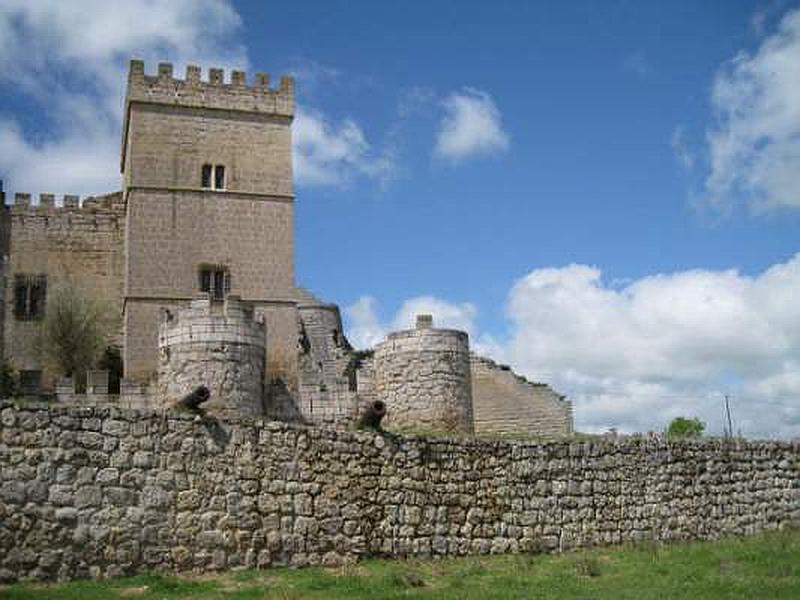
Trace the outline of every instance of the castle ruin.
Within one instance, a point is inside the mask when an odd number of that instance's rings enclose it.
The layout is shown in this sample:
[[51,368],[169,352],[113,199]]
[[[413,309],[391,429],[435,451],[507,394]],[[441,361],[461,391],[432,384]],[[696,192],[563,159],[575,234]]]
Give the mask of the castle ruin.
[[[292,178],[291,127],[294,114],[294,81],[283,76],[275,89],[263,72],[248,83],[245,73],[211,68],[205,80],[199,67],[188,66],[183,80],[175,77],[170,63],[160,63],[156,75],[147,75],[142,61],[132,60],[129,68],[120,157],[122,191],[85,199],[41,193],[36,203],[30,194],[18,192],[0,216],[0,239],[5,287],[0,314],[3,356],[19,371],[25,391],[56,391],[59,398],[85,402],[93,398],[134,408],[168,406],[200,384],[212,390],[208,411],[222,415],[266,416],[275,419],[338,426],[352,423],[365,403],[381,399],[387,406],[386,427],[559,436],[572,432],[572,404],[543,384],[532,384],[490,360],[470,354],[468,336],[463,332],[434,328],[430,318],[422,315],[415,329],[392,333],[372,351],[355,351],[347,340],[338,307],[296,286],[294,270],[294,194]],[[47,307],[48,294],[66,282],[104,300],[121,318],[115,345],[121,349],[125,371],[118,398],[112,398],[100,383],[82,397],[43,364],[36,342]]]

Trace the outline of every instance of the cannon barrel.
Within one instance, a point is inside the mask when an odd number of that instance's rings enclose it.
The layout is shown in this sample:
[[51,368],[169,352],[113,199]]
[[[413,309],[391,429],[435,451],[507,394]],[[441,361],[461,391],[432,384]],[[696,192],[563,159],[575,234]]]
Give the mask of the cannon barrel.
[[358,428],[360,429],[369,428],[377,430],[381,429],[381,421],[386,414],[386,407],[385,403],[379,400],[377,400],[367,404],[363,409],[358,420]]
[[178,401],[177,405],[184,408],[195,411],[198,410],[201,404],[209,400],[211,395],[209,388],[205,385],[201,385],[185,396]]

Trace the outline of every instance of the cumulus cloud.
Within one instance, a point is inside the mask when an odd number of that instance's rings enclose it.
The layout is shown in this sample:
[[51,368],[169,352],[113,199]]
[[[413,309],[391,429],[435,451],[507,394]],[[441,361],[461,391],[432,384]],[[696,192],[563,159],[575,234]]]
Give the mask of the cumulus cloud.
[[362,130],[356,122],[351,119],[344,119],[338,122],[332,122],[322,112],[298,106],[293,128],[293,154],[295,178],[299,185],[312,186],[343,186],[358,176],[372,178],[384,185],[392,176],[394,169],[393,157],[388,152],[376,153],[368,142]]
[[496,341],[477,328],[477,308],[472,303],[454,303],[433,296],[407,299],[390,320],[380,320],[375,299],[366,296],[346,309],[352,339],[358,347],[371,347],[391,330],[412,327],[416,313],[433,313],[436,326],[468,330],[473,349],[514,367],[531,380],[547,382],[574,402],[577,430],[598,433],[613,428],[626,432],[661,430],[676,416],[697,416],[707,422],[711,432],[722,433],[724,422],[723,397],[730,394],[735,430],[754,437],[800,437],[800,305],[795,301],[800,284],[800,254],[784,263],[777,264],[752,277],[734,271],[693,270],[647,276],[621,285],[605,281],[599,268],[585,265],[535,269],[514,283],[509,292],[506,311],[511,333],[507,339]]
[[349,340],[355,347],[363,349],[371,348],[382,341],[388,331],[388,327],[382,323],[377,313],[377,300],[371,296],[362,296],[355,302],[344,309],[348,322],[347,336]]
[[662,428],[669,419],[678,415],[698,415],[720,432],[722,424],[722,400],[725,393],[733,394],[736,426],[749,435],[800,435],[800,309],[794,297],[800,286],[800,254],[785,263],[776,265],[751,278],[735,271],[698,270],[643,277],[618,290],[604,283],[599,269],[583,265],[533,271],[515,283],[509,294],[508,313],[514,332],[506,347],[510,361],[531,378],[551,382],[575,400],[577,422],[582,429],[598,431],[614,426],[630,431]]
[[382,322],[377,313],[377,302],[373,296],[363,296],[344,310],[349,323],[348,337],[355,346],[361,348],[371,347],[383,340],[389,331],[414,328],[418,314],[429,314],[433,316],[435,327],[461,329],[472,335],[476,332],[475,320],[478,312],[472,303],[453,303],[431,296],[419,296],[405,300],[389,322]]
[[0,12],[0,82],[26,99],[29,112],[38,111],[40,131],[30,132],[11,114],[0,115],[0,170],[14,189],[22,191],[47,191],[85,194],[106,192],[119,188],[119,135],[127,60],[134,56],[145,59],[153,70],[158,60],[171,60],[181,68],[188,62],[225,67],[247,67],[246,52],[234,39],[240,25],[239,15],[225,0],[133,0],[123,3],[89,0],[79,3],[54,0],[7,0]]
[[509,136],[503,128],[501,114],[490,95],[486,92],[466,87],[462,91],[451,93],[442,102],[444,113],[437,136],[434,149],[434,156],[453,162],[457,162],[473,156],[502,153],[509,147]]
[[714,80],[711,101],[717,123],[707,131],[709,172],[704,184],[708,200],[717,207],[728,208],[737,201],[746,202],[757,212],[780,208],[800,208],[800,10],[794,10],[785,15],[774,34],[766,38],[755,53],[742,52],[720,69]]

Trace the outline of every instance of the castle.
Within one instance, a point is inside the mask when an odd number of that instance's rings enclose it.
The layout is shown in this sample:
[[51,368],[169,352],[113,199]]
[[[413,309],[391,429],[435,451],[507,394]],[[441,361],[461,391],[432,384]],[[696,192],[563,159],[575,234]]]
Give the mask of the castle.
[[[130,63],[123,121],[120,163],[123,190],[82,200],[70,195],[57,204],[53,194],[40,194],[36,204],[28,193],[16,193],[12,206],[3,205],[0,233],[5,287],[0,315],[4,357],[18,369],[26,390],[56,389],[61,400],[77,400],[73,381],[60,379],[44,366],[35,341],[47,308],[48,294],[65,281],[107,301],[122,319],[116,342],[122,353],[125,375],[116,401],[132,407],[167,406],[202,383],[211,389],[210,411],[336,425],[351,423],[365,403],[380,400],[387,405],[386,426],[558,436],[572,432],[572,405],[546,385],[530,383],[507,368],[471,353],[465,332],[435,328],[429,316],[421,315],[414,329],[392,333],[372,351],[355,351],[346,339],[338,307],[320,300],[295,284],[291,128],[294,112],[294,81],[283,76],[276,89],[262,72],[250,84],[242,71],[233,71],[227,81],[222,70],[211,68],[205,80],[198,66],[188,66],[184,80],[174,77],[172,64],[160,63],[156,75],[147,75],[142,60]],[[112,402],[102,376],[88,381],[89,396]]]

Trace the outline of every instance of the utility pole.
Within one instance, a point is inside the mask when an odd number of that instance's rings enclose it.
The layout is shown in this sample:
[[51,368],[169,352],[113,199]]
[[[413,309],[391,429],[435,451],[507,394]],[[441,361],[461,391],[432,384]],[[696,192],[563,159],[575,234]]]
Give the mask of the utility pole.
[[729,396],[727,393],[724,397],[728,426],[727,437],[733,438],[732,422],[729,404]]

